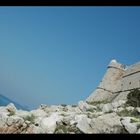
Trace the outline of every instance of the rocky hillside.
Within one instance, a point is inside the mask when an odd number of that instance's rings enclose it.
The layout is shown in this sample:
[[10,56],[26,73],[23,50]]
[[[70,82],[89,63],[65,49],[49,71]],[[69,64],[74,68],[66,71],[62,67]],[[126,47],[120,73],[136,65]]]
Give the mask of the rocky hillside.
[[140,133],[140,92],[139,88],[130,91],[119,93],[120,89],[121,78],[124,73],[125,68],[114,60],[109,63],[109,68],[106,73],[96,90],[84,101],[79,101],[77,105],[67,105],[63,104],[59,105],[42,105],[37,109],[30,111],[21,110],[17,109],[13,103],[6,106],[0,106],[0,133],[21,133],[25,134],[30,133],[50,133],[56,134],[61,133],[78,134],[83,133],[87,134],[100,133]]
[[[0,133],[55,133],[53,134],[61,133],[78,134],[83,133],[88,134],[97,133],[140,133],[140,109],[139,104],[134,104],[134,102],[138,102],[135,97],[131,100],[130,95],[127,101],[121,100],[114,102],[110,102],[106,103],[102,102],[93,102],[89,104],[85,101],[81,101],[76,105],[71,106],[63,104],[58,106],[54,105],[49,106],[47,105],[41,105],[38,109],[30,111],[17,110],[13,103],[8,104],[10,105],[0,107]],[[140,94],[140,90],[138,95],[137,98]]]

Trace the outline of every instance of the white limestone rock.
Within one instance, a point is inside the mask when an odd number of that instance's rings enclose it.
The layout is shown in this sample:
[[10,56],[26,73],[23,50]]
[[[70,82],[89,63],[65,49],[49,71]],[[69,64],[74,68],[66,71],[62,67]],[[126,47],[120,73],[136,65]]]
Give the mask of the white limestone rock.
[[110,112],[114,110],[112,104],[110,103],[106,104],[102,107],[104,108],[101,110],[105,113],[106,113]]
[[139,114],[140,112],[140,107],[137,107],[136,109]]
[[28,116],[31,116],[31,113],[27,111],[19,110],[18,109],[15,113],[15,115],[19,117],[24,118]]
[[90,121],[92,120],[86,117],[88,116],[84,115],[76,115],[75,118],[76,123],[77,123],[76,127],[81,131],[84,133],[88,133],[86,134],[91,133],[92,133],[92,128],[90,126]]
[[83,111],[87,111],[86,110],[85,102],[81,101],[79,101],[78,103],[78,107]]
[[78,102],[78,107],[84,112],[89,110],[94,112],[97,108],[98,107],[85,103],[87,102],[81,101]]
[[9,112],[6,107],[2,106],[0,108],[0,114],[4,114],[3,113],[7,115],[9,114]]
[[6,108],[9,112],[16,112],[17,110],[14,104],[12,103],[11,103],[7,105]]
[[78,112],[76,113],[80,112],[78,113],[82,112],[78,106],[74,106],[74,107],[70,105],[67,105],[66,108],[67,108],[67,112]]
[[140,127],[137,132],[139,135],[140,133]]
[[0,112],[0,127],[2,127],[7,126],[6,121],[7,123],[7,118],[10,116],[6,115],[8,114],[4,112]]
[[66,121],[70,122],[71,125],[73,121],[74,121],[76,113],[72,112],[70,113],[62,119],[64,120],[68,120]]
[[111,112],[115,111],[116,113],[118,111],[118,107],[119,109],[122,105],[122,108],[125,103],[125,101],[124,100],[120,100],[115,102],[104,104],[102,107],[102,109],[104,113]]
[[137,123],[131,123],[131,119],[136,119],[133,117],[123,117],[121,120],[121,122],[122,124],[129,133],[136,133],[137,131]]
[[41,120],[40,126],[41,126],[43,130],[45,130],[46,133],[54,133],[54,132],[56,128],[56,122],[61,121],[63,117],[58,115],[58,113],[53,113],[49,116],[51,117],[46,117]]
[[75,112],[75,107],[70,106],[72,105],[67,105],[67,107],[66,107],[69,113],[70,112]]
[[32,114],[36,117],[44,117],[48,114],[46,112],[40,109],[36,109],[38,110],[34,110],[30,111],[31,113]]
[[17,116],[12,116],[8,117],[6,124],[7,122],[8,126],[15,124],[20,125],[24,123],[24,122],[23,118],[21,118]]
[[103,112],[96,112],[91,114],[95,115],[93,116],[99,117],[97,116],[101,116],[105,113]]
[[63,110],[63,107],[60,105],[52,105],[50,106],[46,106],[45,108],[45,105],[43,110],[49,115],[51,115],[51,113],[55,112],[59,112]]
[[124,100],[119,100],[115,102],[112,102],[112,106],[113,108],[117,108],[122,106],[127,102]]
[[92,119],[90,125],[91,123],[91,127],[93,128],[93,133],[121,133],[122,129],[122,125],[120,121],[120,117],[115,113],[108,113],[110,114],[105,114],[101,116],[97,117],[99,118],[94,118]]
[[74,112],[78,113],[82,113],[81,109],[77,106],[77,107],[74,108]]
[[97,105],[100,110],[102,110],[104,105],[106,105],[102,103],[98,105]]

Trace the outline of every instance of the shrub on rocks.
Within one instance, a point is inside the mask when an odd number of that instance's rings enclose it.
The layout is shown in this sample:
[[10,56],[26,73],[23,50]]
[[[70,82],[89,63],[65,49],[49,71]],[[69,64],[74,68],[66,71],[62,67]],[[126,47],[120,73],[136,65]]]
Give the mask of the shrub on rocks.
[[126,104],[134,107],[140,107],[140,90],[136,89],[132,90],[127,96],[127,100]]

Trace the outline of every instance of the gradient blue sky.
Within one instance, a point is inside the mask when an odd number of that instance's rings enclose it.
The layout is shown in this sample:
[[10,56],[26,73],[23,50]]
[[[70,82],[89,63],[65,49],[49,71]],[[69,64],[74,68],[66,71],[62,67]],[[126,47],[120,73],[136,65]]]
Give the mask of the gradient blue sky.
[[115,59],[124,64],[130,65],[136,62],[140,61],[140,7],[0,7],[0,93],[16,101],[22,105],[26,105],[31,108],[37,108],[41,103],[46,104],[58,104],[62,103],[69,104],[75,104],[80,100],[85,100],[96,87],[105,73],[107,66],[111,59]]

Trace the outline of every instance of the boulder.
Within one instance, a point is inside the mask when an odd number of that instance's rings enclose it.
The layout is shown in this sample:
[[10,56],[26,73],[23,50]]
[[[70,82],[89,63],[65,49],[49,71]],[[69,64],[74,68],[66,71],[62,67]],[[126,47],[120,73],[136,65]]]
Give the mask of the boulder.
[[140,127],[137,132],[139,135],[140,133]]
[[21,125],[25,122],[24,121],[23,118],[16,116],[11,116],[7,118],[7,122],[6,122],[8,126],[10,126],[14,124]]
[[62,121],[65,125],[70,125],[70,119],[68,117],[64,117]]
[[105,113],[107,113],[113,111],[113,107],[111,103],[110,103],[103,105],[102,111]]
[[123,106],[124,105],[126,101],[124,100],[117,100],[119,101],[112,102],[112,106],[113,108],[117,108]]
[[75,118],[75,122],[78,124],[76,126],[81,132],[86,133],[92,133],[92,128],[90,126],[90,121],[92,120],[86,117],[88,116],[84,115],[76,115]]
[[121,117],[121,122],[122,124],[129,133],[136,133],[137,131],[137,121],[136,123],[132,123],[131,120],[132,119],[136,119],[133,117],[123,117],[122,119]]
[[78,106],[82,111],[86,111],[86,104],[85,106],[86,103],[82,101],[80,101],[78,102]]
[[101,112],[93,112],[95,113],[88,114],[88,117],[92,119],[93,118],[97,118],[99,116],[103,115],[105,113]]
[[139,114],[140,112],[140,107],[137,107],[136,109]]
[[0,113],[4,113],[8,115],[9,113],[6,107],[2,106],[0,108]]
[[90,123],[91,126],[93,130],[93,133],[122,133],[122,125],[120,121],[120,117],[115,113],[108,113],[110,114],[105,114],[96,118],[93,118]]
[[98,107],[85,103],[87,102],[81,101],[79,101],[78,104],[78,106],[83,112],[88,111],[93,111],[94,112],[97,108]]
[[53,113],[48,117],[46,117],[41,120],[40,125],[43,130],[47,133],[54,133],[54,132],[56,128],[56,122],[61,121],[62,120],[62,116],[59,116],[58,113]]
[[45,106],[47,107],[44,106],[43,110],[49,115],[50,115],[54,112],[59,112],[61,110],[59,109],[63,107],[61,105],[61,107],[56,105],[52,105],[50,106]]
[[7,105],[6,108],[9,112],[16,112],[17,110],[14,104],[12,103],[11,103]]

